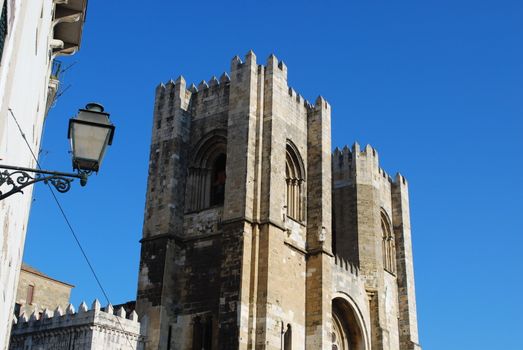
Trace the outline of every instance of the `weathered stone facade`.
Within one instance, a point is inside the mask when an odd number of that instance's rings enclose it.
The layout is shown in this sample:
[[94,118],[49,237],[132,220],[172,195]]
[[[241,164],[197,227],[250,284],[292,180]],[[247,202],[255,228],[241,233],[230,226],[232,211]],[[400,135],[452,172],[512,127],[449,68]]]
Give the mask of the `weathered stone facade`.
[[54,310],[59,305],[63,310],[69,305],[71,290],[74,286],[70,284],[60,281],[50,277],[30,266],[24,263],[22,263],[16,296],[15,316],[19,316],[23,313],[29,315],[35,311],[40,314],[46,309]]
[[255,54],[249,51],[243,63],[237,56],[232,61],[230,74],[188,87],[183,77],[157,86],[136,309],[148,322],[146,350],[197,349],[421,349],[418,345],[407,186],[406,180],[399,175],[394,182],[379,168],[377,154],[369,146],[362,153],[358,146],[331,154],[331,106],[320,96],[312,105],[288,86],[286,65],[271,55],[265,65],[258,65]]
[[90,310],[85,303],[81,304],[77,313],[70,303],[64,312],[60,306],[53,311],[45,310],[41,316],[36,311],[28,317],[25,313],[18,319],[14,319],[9,350],[119,350],[144,350],[144,331],[138,321],[138,316],[134,310],[128,316],[123,307],[119,308],[115,315],[113,307],[109,305],[102,310],[99,302],[95,299]]

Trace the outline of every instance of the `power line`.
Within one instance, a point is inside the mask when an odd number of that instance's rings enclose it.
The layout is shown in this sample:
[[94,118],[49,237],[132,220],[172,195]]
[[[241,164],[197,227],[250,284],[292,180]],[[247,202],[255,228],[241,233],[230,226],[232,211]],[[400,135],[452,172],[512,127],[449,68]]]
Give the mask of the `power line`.
[[[68,227],[90,270],[94,277],[108,304],[111,304],[109,298],[90,261],[77,236],[74,229],[54,191],[49,183],[46,183],[50,191],[52,196],[60,211]],[[36,163],[38,169],[42,170],[39,162],[27,139],[25,134],[22,130],[20,125],[17,120],[11,108],[8,109],[16,124],[20,133],[26,144],[32,156]],[[126,333],[127,333],[120,322],[119,317],[116,317],[118,323],[131,347],[134,348]]]

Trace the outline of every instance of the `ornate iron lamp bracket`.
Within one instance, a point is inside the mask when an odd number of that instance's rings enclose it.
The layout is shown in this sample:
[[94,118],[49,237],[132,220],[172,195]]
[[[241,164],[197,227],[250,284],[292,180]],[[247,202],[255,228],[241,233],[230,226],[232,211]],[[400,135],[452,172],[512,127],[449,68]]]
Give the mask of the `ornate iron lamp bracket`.
[[0,190],[0,201],[15,193],[23,193],[24,188],[35,183],[43,181],[45,184],[49,183],[54,186],[57,191],[63,193],[67,192],[71,187],[71,182],[76,178],[80,179],[80,183],[83,187],[87,182],[87,178],[90,173],[79,171],[77,174],[73,173],[65,173],[36,169],[3,165],[0,164],[0,168],[5,170],[0,171],[0,188],[5,185],[12,187],[6,192]]

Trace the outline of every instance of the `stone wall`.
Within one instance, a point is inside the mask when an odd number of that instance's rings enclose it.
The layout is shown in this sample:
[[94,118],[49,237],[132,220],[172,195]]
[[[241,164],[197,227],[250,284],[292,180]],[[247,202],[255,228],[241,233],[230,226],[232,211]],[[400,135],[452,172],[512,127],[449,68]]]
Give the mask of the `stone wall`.
[[[281,349],[284,338],[292,339],[292,349],[332,349],[333,309],[344,319],[343,325],[354,338],[354,350],[400,349],[400,329],[414,330],[413,298],[406,295],[414,288],[410,270],[398,268],[391,273],[384,271],[380,220],[382,211],[388,215],[396,233],[396,222],[404,222],[408,209],[404,190],[395,192],[394,182],[379,168],[376,151],[369,146],[362,152],[356,144],[352,152],[347,148],[331,155],[331,106],[320,96],[312,105],[287,84],[287,66],[272,55],[261,65],[251,50],[242,61],[238,56],[232,59],[230,73],[188,87],[183,77],[158,86],[156,93],[138,289],[137,310],[148,319],[147,349],[189,349],[195,346],[216,349]],[[226,157],[224,203],[213,203],[211,190],[216,182],[213,159],[222,154]],[[304,210],[290,212],[287,207],[290,190],[300,193],[292,192],[293,205]],[[297,175],[289,176],[289,158],[293,161]],[[399,251],[409,253],[401,239],[396,243]],[[404,277],[408,286],[404,290],[395,272]],[[410,239],[409,233],[404,229],[397,235]],[[400,194],[401,202],[394,200]]]
[[[259,65],[253,52],[249,52],[243,62],[238,56],[232,59],[230,73],[188,87],[183,77],[159,86],[156,91],[146,209],[144,223],[137,306],[140,313],[147,314],[151,329],[147,345],[151,349],[161,348],[169,342],[174,348],[188,347],[194,340],[194,319],[213,319],[212,341],[215,346],[224,349],[263,347],[269,349],[281,348],[282,325],[292,325],[295,348],[304,347],[308,336],[309,341],[327,342],[330,310],[330,215],[331,188],[330,175],[330,105],[320,97],[313,106],[287,85],[287,67],[272,54],[264,65]],[[298,220],[286,216],[286,153],[289,146],[293,148],[303,169],[301,188],[305,217]],[[204,159],[205,154],[219,151],[226,154],[226,168],[225,199],[223,205],[209,207],[210,163]],[[314,249],[314,259],[307,260],[307,249]],[[319,292],[325,299],[316,297]]]
[[[21,305],[21,313],[30,314],[34,311],[41,312],[45,309],[54,309],[59,306],[64,309],[68,306],[72,285],[56,280],[46,276],[23,263],[22,266],[17,291],[16,303]],[[30,286],[32,287],[32,300],[30,304],[27,299]]]
[[[368,144],[362,151],[356,142],[351,149],[345,146],[342,150],[336,149],[333,153],[333,166],[334,229],[336,253],[359,269],[370,298],[370,310],[372,329],[372,343],[380,349],[419,349],[418,340],[412,254],[410,231],[407,184],[405,178],[398,174],[394,180],[379,166],[379,157],[377,151]],[[393,270],[387,271],[384,261],[384,254],[382,224],[383,216],[392,225],[395,251]]]
[[10,350],[71,350],[144,350],[144,333],[138,320],[138,316],[134,310],[129,316],[122,307],[115,312],[110,304],[102,310],[99,302],[95,299],[90,310],[85,303],[81,304],[77,313],[71,304],[63,311],[61,307],[57,307],[54,311],[45,310],[41,316],[36,311],[28,317],[25,313],[18,319],[14,318]]
[[363,346],[358,349],[371,349],[371,326],[369,302],[369,298],[365,286],[365,282],[360,273],[359,268],[350,261],[345,258],[336,255],[334,261],[332,272],[332,292],[333,298],[339,298],[345,300],[350,306],[356,316],[355,318],[358,322],[352,326],[357,327],[361,329],[361,342]]

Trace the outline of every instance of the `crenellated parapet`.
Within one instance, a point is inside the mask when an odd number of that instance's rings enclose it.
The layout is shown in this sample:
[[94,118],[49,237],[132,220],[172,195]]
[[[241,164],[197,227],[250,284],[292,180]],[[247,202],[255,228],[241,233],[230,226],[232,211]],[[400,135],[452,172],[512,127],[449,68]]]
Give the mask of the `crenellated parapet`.
[[[174,82],[172,79],[166,83],[160,83],[157,87],[156,91],[157,103],[159,98],[160,102],[156,107],[158,111],[166,103],[174,106],[177,99],[180,101],[180,106],[184,109],[190,109],[193,118],[204,116],[205,112],[214,111],[212,100],[216,100],[216,106],[227,106],[231,81],[230,75],[241,79],[246,72],[251,70],[256,72],[259,76],[275,76],[279,82],[288,92],[289,101],[305,110],[313,110],[317,107],[317,103],[311,103],[293,89],[287,85],[287,67],[284,62],[277,59],[275,55],[271,54],[267,59],[265,65],[257,64],[255,55],[252,51],[248,51],[243,61],[239,56],[235,56],[231,61],[230,73],[224,72],[218,78],[214,74],[208,81],[202,80],[197,84],[195,83],[187,84],[184,77],[180,75]],[[325,102],[325,106],[329,105]]]
[[397,185],[401,182],[402,185],[407,185],[407,181],[401,174],[397,173],[393,179],[384,169],[380,167],[379,160],[379,156],[377,150],[370,145],[366,145],[362,150],[359,144],[356,141],[351,148],[345,146],[340,150],[337,146],[332,154],[332,166],[333,184],[334,188],[341,187],[349,185],[353,185],[357,182],[362,183],[372,184],[376,186],[384,186],[389,188],[393,185]]
[[86,303],[82,301],[77,310],[70,303],[64,311],[60,306],[53,311],[46,309],[41,313],[34,311],[31,315],[23,314],[18,318],[14,317],[13,322],[10,350],[29,350],[33,349],[46,350],[67,348],[68,349],[84,349],[86,345],[90,344],[89,349],[119,350],[124,349],[143,350],[145,335],[145,330],[138,320],[138,315],[134,310],[128,315],[123,307],[114,310],[111,304],[102,309],[99,301],[95,300],[89,309]]
[[181,77],[158,86],[156,95],[136,308],[147,321],[147,349],[219,348],[224,349],[279,349],[289,347],[289,340],[297,348],[334,349],[334,339],[349,339],[348,348],[405,349],[398,344],[416,342],[415,311],[411,262],[407,182],[400,174],[393,178],[380,167],[378,152],[371,145],[361,148],[358,144],[331,151],[331,105],[321,96],[309,102],[289,85],[287,65],[272,54],[262,62],[251,50],[245,56],[232,58],[228,72],[192,84]]
[[389,333],[376,333],[373,341],[379,348],[386,343],[401,344],[400,349],[410,349],[418,345],[416,310],[412,256],[408,191],[408,183],[404,176],[398,173],[392,178],[380,165],[378,151],[369,144],[363,148],[356,142],[352,147],[336,148],[332,154],[332,178],[333,184],[335,252],[344,259],[357,266],[366,289],[386,297],[371,298],[371,312],[376,323]]
[[[330,306],[315,298],[323,289],[330,290],[331,211],[331,106],[321,95],[310,102],[289,85],[287,65],[272,54],[262,63],[251,50],[244,56],[231,58],[229,71],[198,82],[187,82],[183,77],[160,84],[156,90],[145,217],[142,244],[137,310],[149,318],[148,348],[165,348],[172,332],[171,348],[185,349],[193,340],[194,317],[204,311],[220,322],[212,335],[220,340],[220,348],[235,349],[242,342],[250,342],[249,347],[275,348],[281,331],[270,324],[281,313],[277,309],[257,310],[252,301],[256,298],[260,307],[284,303],[289,322],[293,322],[291,315],[303,315],[302,305],[308,304],[307,320],[301,319],[302,333],[294,333],[304,341],[309,335],[314,347],[325,348],[329,340],[328,328]],[[280,274],[277,266],[269,262],[275,259],[274,253],[284,257],[292,276],[281,283],[268,283],[270,277]],[[299,295],[280,297],[291,286],[301,284],[310,286]],[[240,286],[251,284],[261,285],[251,290],[240,290]],[[255,323],[256,312],[264,312],[266,316]],[[307,249],[315,255],[306,259]]]

